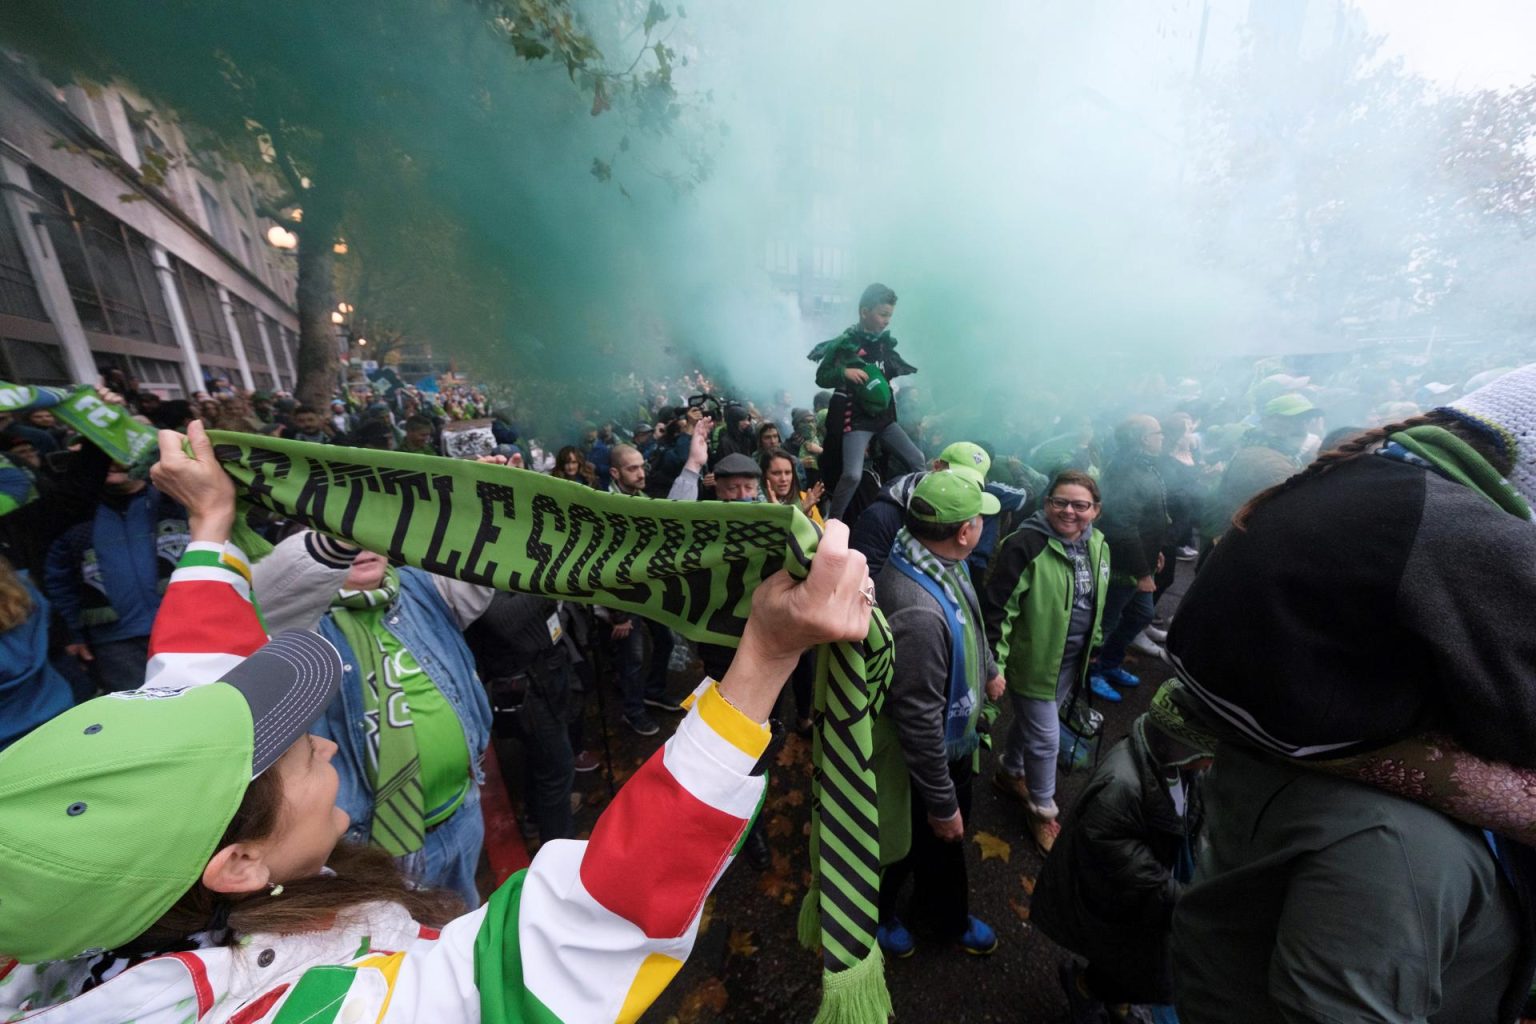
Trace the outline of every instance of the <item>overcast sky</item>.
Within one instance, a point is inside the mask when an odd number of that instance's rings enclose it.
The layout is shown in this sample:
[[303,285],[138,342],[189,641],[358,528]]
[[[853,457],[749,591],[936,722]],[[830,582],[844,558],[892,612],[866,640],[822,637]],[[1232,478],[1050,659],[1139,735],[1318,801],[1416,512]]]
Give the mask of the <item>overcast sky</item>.
[[1387,35],[1386,51],[1403,56],[1409,67],[1449,88],[1497,88],[1526,82],[1536,71],[1536,0],[1357,0],[1373,31]]

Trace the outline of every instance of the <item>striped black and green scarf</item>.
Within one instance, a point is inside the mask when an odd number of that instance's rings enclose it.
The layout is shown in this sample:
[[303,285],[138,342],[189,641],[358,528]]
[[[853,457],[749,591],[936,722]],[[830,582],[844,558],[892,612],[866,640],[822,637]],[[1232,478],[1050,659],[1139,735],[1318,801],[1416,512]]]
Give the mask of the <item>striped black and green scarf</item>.
[[[699,642],[736,647],[744,628],[755,587],[782,567],[800,578],[807,574],[821,534],[797,507],[764,503],[668,502],[627,497],[532,472],[434,456],[327,446],[211,430],[218,457],[251,503],[423,570],[483,585],[593,604],[642,615]],[[817,653],[815,767],[813,784],[812,885],[802,916],[822,952],[825,986],[817,1024],[884,1024],[892,1011],[875,934],[879,870],[872,725],[890,678],[892,646],[888,628],[877,609],[865,642],[825,645]]]

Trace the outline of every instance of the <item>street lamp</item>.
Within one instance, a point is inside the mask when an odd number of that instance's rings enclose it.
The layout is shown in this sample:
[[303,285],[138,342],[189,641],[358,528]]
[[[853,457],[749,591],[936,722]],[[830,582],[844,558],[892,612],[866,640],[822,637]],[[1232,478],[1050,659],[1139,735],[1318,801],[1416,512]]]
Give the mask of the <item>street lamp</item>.
[[266,234],[266,239],[272,247],[282,250],[292,250],[297,248],[298,242],[298,236],[280,225],[275,224],[270,226]]

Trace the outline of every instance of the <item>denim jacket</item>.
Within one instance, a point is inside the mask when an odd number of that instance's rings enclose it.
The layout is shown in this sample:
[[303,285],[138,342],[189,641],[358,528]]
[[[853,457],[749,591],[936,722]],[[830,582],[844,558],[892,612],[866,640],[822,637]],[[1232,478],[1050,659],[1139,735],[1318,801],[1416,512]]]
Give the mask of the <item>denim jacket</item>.
[[[485,782],[481,761],[490,737],[491,711],[488,699],[476,672],[474,660],[462,636],[463,628],[439,592],[430,575],[411,567],[400,568],[401,592],[394,607],[381,621],[408,649],[455,710],[463,726],[477,784]],[[367,746],[361,675],[356,656],[329,614],[321,623],[318,631],[337,648],[343,660],[344,675],[339,694],[311,731],[330,738],[340,746],[335,762],[341,780],[336,803],[351,816],[347,840],[365,843],[370,837],[373,797],[366,766]]]

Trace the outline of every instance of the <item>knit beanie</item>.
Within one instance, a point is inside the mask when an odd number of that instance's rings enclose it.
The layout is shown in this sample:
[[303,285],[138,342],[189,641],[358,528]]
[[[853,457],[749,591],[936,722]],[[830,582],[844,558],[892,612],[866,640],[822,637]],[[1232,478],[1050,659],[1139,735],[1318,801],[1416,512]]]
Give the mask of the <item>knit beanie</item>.
[[1146,721],[1164,737],[1166,742],[1161,745],[1169,763],[1188,763],[1212,756],[1218,743],[1217,737],[1202,725],[1197,712],[1191,713],[1188,709],[1191,698],[1181,681],[1171,677],[1160,686],[1146,714]]
[[1512,371],[1470,392],[1452,404],[1437,410],[1446,413],[1479,430],[1492,440],[1514,465],[1508,482],[1526,501],[1536,503],[1536,362]]

